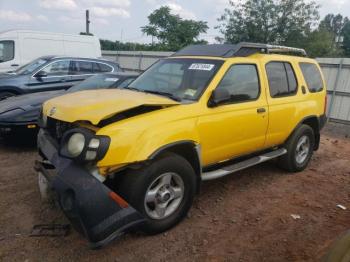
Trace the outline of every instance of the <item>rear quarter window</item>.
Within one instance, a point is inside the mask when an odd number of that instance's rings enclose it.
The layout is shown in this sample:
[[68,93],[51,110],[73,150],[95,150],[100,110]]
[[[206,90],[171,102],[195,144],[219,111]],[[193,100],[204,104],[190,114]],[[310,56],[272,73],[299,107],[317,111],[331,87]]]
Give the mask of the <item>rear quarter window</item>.
[[303,63],[299,63],[301,70],[307,85],[309,91],[313,93],[315,92],[319,92],[323,90],[323,83],[321,74],[319,69],[318,68],[315,64],[302,62]]

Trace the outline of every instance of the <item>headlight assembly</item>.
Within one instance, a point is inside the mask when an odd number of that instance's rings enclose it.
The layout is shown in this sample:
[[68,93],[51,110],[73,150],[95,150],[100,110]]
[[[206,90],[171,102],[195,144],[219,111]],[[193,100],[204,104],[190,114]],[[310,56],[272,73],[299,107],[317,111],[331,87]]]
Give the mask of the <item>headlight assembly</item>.
[[83,134],[79,133],[74,133],[69,139],[67,145],[67,150],[71,157],[76,157],[80,155],[83,151],[85,146],[85,137]]
[[63,135],[61,142],[60,151],[60,155],[67,158],[73,159],[80,162],[93,161],[97,161],[102,159],[107,151],[109,146],[110,141],[109,137],[105,136],[97,136],[90,130],[82,128],[76,128],[68,131]]

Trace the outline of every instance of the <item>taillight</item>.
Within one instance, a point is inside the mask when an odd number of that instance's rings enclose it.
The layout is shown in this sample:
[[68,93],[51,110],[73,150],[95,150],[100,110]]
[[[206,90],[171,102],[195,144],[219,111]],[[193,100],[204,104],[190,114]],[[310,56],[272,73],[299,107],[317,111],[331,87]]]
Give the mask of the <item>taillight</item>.
[[324,113],[326,116],[327,110],[327,95],[326,93],[325,100],[324,109]]

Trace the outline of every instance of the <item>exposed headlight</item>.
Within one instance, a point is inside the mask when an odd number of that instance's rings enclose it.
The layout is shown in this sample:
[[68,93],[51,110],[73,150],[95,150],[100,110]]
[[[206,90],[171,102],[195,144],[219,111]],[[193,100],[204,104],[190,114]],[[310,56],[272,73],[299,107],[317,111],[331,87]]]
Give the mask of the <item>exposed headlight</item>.
[[69,138],[67,148],[68,153],[72,156],[70,157],[76,157],[80,155],[84,149],[85,145],[85,137],[83,134],[79,133],[75,133]]
[[70,130],[63,135],[61,142],[60,155],[64,157],[73,159],[81,162],[88,161],[97,161],[103,158],[108,149],[110,141],[109,137],[103,136],[97,136],[90,130],[82,128],[76,128]]

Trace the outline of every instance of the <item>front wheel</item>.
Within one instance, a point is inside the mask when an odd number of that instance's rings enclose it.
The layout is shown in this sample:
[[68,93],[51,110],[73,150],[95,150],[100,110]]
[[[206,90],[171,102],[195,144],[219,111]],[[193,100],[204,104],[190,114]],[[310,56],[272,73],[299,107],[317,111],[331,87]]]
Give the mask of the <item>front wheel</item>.
[[280,157],[279,162],[279,166],[284,169],[290,172],[300,172],[306,168],[312,156],[314,149],[315,141],[315,137],[313,129],[309,126],[303,124],[294,132],[285,145],[288,153]]
[[162,232],[174,226],[182,220],[188,212],[192,204],[196,190],[196,175],[192,167],[188,161],[181,156],[171,153],[167,153],[162,156],[149,165],[139,170],[131,171],[123,176],[117,183],[117,193],[123,197],[137,210],[147,219],[141,229],[147,233],[154,234]]

